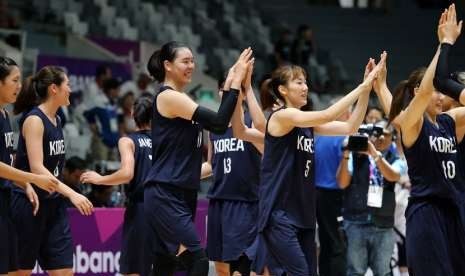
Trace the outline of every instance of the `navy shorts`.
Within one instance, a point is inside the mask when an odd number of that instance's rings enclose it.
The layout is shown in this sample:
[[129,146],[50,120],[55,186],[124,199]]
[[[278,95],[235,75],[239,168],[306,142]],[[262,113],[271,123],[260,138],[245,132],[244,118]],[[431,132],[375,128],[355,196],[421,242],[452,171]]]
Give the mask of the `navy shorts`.
[[315,233],[315,229],[307,229],[297,227],[291,224],[285,212],[280,210],[276,210],[271,213],[269,221],[267,225],[263,230],[263,237],[268,250],[278,263],[289,275],[296,276],[316,276],[316,256]]
[[241,255],[246,254],[249,259],[253,259],[255,252],[248,250],[252,246],[257,234],[258,203],[254,202],[219,200],[211,199],[209,202],[208,212],[207,239],[207,253],[210,260],[215,261],[220,261],[225,262],[238,260]]
[[151,263],[152,259],[149,250],[145,233],[146,229],[144,213],[144,204],[141,200],[140,202],[132,202],[126,207],[124,218],[122,240],[122,245],[120,261],[120,273],[125,274],[138,274],[143,276],[149,275],[151,270]]
[[465,237],[464,228],[460,219],[458,208],[451,204],[445,204],[428,203],[419,205],[410,203],[407,210],[406,247],[407,261],[410,276],[427,276],[450,275],[465,275],[465,264],[464,260],[465,252]]
[[11,217],[10,200],[10,196],[11,190],[7,188],[0,188],[0,255],[0,274],[6,274],[9,272],[17,270],[18,266],[17,261],[17,239],[16,234],[13,223]]
[[26,196],[21,193],[14,192],[12,196],[12,217],[17,231],[18,241],[18,255],[19,269],[28,270],[33,269],[37,260],[42,269],[47,270],[65,269],[73,267],[73,247],[71,231],[67,212],[65,198],[59,197],[41,200],[38,213],[34,217],[32,206]]
[[173,255],[177,254],[181,244],[185,246],[191,252],[197,251],[201,249],[200,239],[193,222],[195,215],[197,203],[197,190],[184,189],[170,185],[153,183],[146,183],[144,191],[144,212],[147,225],[147,236],[149,239],[152,250],[152,255],[159,254],[168,254]]
[[284,274],[284,270],[279,266],[277,262],[274,258],[268,251],[265,242],[261,233],[259,233],[254,242],[255,256],[253,260],[252,266],[252,270],[258,275],[263,275],[265,268],[266,266],[271,275],[280,276]]

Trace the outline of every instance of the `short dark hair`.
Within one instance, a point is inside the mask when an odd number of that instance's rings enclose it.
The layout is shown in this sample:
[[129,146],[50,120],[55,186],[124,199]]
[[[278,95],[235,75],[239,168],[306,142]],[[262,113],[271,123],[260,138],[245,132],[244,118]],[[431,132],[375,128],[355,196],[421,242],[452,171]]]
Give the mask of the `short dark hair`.
[[83,170],[87,169],[86,162],[82,159],[81,158],[76,156],[73,156],[66,160],[65,165],[65,169],[72,173],[73,172],[77,170]]
[[118,89],[116,88],[120,87],[121,83],[118,79],[115,78],[111,78],[106,80],[105,81],[103,84],[103,89],[104,93],[106,93],[108,92],[112,89]]
[[135,101],[133,109],[133,114],[134,120],[138,128],[139,127],[140,128],[146,125],[149,125],[151,121],[151,117],[153,112],[153,96],[149,95],[150,96],[141,96]]
[[108,70],[112,70],[111,69],[108,65],[105,64],[101,64],[97,66],[96,69],[95,77],[98,78],[99,78],[107,73]]

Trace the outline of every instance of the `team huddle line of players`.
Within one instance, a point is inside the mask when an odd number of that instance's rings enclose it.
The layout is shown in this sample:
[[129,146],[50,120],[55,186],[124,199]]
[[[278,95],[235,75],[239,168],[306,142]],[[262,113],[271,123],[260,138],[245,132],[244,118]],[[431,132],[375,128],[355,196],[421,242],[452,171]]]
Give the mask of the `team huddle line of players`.
[[[118,146],[121,157],[121,169],[110,175],[103,176],[91,171],[83,173],[81,182],[108,185],[128,184],[128,202],[124,220],[120,272],[129,275],[172,275],[178,269],[186,270],[188,276],[207,276],[210,260],[215,261],[217,272],[222,275],[250,275],[251,271],[258,274],[285,275],[317,275],[315,235],[314,135],[348,135],[354,133],[362,122],[373,86],[389,120],[399,131],[412,185],[411,196],[406,214],[407,220],[406,250],[410,276],[465,275],[465,207],[463,179],[462,140],[465,133],[465,107],[456,107],[444,113],[439,102],[446,95],[465,105],[465,86],[450,77],[448,66],[448,55],[462,29],[462,21],[457,22],[455,6],[451,6],[441,14],[437,30],[439,47],[428,67],[414,72],[391,93],[386,83],[386,52],[382,53],[378,62],[369,58],[362,83],[326,110],[314,111],[310,110],[306,71],[299,66],[285,65],[275,70],[266,82],[267,92],[261,98],[261,108],[252,90],[253,53],[251,48],[245,49],[230,69],[220,90],[221,104],[217,112],[200,106],[182,92],[190,82],[195,65],[192,53],[188,46],[177,42],[169,42],[153,53],[146,66],[152,77],[163,85],[153,97],[145,96],[139,98],[134,105],[133,115],[138,128],[136,132],[120,139]],[[21,114],[19,140],[14,163],[12,133],[7,112],[3,108],[0,113],[0,129],[6,142],[0,144],[0,274],[30,275],[37,261],[50,275],[72,275],[73,259],[72,237],[66,210],[65,197],[84,215],[92,214],[93,207],[90,201],[61,182],[66,150],[60,120],[56,113],[60,107],[69,105],[69,80],[61,68],[47,65],[21,84],[21,74],[16,62],[3,56],[0,60],[0,105],[14,104],[14,113]],[[209,191],[208,242],[206,250],[202,248],[194,223],[200,178],[214,175],[214,183]],[[208,162],[202,163],[203,129],[210,132]],[[338,116],[356,103],[354,110],[347,122],[335,121]],[[262,109],[271,111],[268,117],[264,116]]]

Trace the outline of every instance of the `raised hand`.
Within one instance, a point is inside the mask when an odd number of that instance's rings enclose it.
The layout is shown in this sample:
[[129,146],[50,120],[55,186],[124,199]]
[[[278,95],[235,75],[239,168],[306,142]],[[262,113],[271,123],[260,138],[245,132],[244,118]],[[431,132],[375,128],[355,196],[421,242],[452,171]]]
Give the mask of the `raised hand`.
[[376,80],[376,79],[385,66],[387,56],[387,52],[383,52],[380,57],[382,58],[380,60],[369,74],[367,77],[367,80],[371,80],[372,81]]
[[384,50],[380,57],[380,67],[381,67],[377,76],[375,80],[374,79],[373,87],[376,92],[379,92],[382,86],[385,85],[387,86],[386,80],[387,76],[387,65],[386,67],[387,59],[387,54]]
[[240,84],[241,84],[247,72],[249,65],[254,61],[251,57],[253,52],[251,48],[249,47],[242,52],[234,66],[234,77],[231,86],[235,88],[240,88]]
[[244,79],[243,80],[242,84],[243,86],[246,90],[252,87],[252,77],[254,65],[254,58],[252,58],[250,63],[249,64],[247,68],[247,71]]
[[447,17],[447,13],[448,9],[444,9],[444,10],[441,15],[439,20],[437,32],[439,43],[441,43],[442,42],[444,37],[444,33],[442,32],[443,28],[442,26],[445,24]]
[[58,180],[54,177],[46,175],[35,175],[31,182],[35,184],[38,187],[50,193],[52,193],[56,191],[58,187]]
[[456,13],[455,4],[451,4],[445,13],[441,14],[438,30],[438,37],[441,43],[447,43],[454,44],[456,40],[461,33],[462,25],[463,21],[457,22],[457,17]]
[[364,77],[364,79],[365,81],[371,71],[373,70],[376,65],[376,64],[373,58],[369,58],[368,62],[365,68]]

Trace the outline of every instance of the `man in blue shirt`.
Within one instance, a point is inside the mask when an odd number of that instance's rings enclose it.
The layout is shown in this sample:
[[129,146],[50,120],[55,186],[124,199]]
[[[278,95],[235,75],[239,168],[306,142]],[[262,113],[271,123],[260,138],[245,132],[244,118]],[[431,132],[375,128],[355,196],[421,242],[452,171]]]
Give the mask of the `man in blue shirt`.
[[[315,182],[317,190],[316,197],[316,202],[317,206],[316,210],[318,227],[318,233],[320,242],[319,271],[320,276],[346,276],[346,247],[340,225],[343,191],[339,187],[336,178],[336,174],[342,155],[342,147],[345,136],[315,136]],[[338,119],[341,121],[347,120],[350,116],[350,110],[349,110]],[[336,102],[336,98],[331,102]]]
[[84,115],[91,126],[93,133],[92,149],[95,160],[115,160],[116,156],[115,150],[120,136],[118,116],[118,102],[117,104],[121,83],[116,79],[110,78],[103,83],[103,90],[106,96],[105,101],[85,112]]
[[317,208],[316,208],[318,227],[318,232],[320,243],[319,270],[321,276],[342,276],[346,274],[346,247],[340,229],[340,223],[343,194],[343,191],[340,189],[336,180],[336,174],[342,155],[342,147],[345,136],[317,136],[315,139],[315,181],[317,189]]

